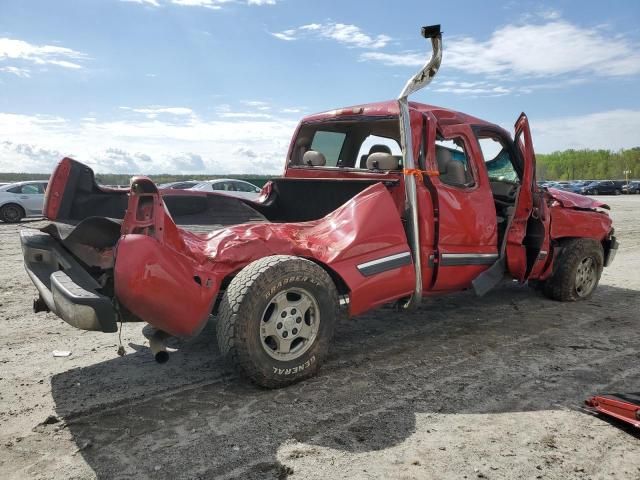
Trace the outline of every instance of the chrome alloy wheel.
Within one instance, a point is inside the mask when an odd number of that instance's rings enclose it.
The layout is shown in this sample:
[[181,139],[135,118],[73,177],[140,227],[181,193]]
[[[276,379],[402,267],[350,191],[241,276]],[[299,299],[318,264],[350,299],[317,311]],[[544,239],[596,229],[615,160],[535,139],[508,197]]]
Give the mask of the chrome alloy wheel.
[[289,361],[294,360],[306,352],[316,340],[320,323],[320,314],[318,305],[314,297],[307,290],[292,287],[276,294],[270,301],[263,313],[260,328],[261,343],[263,348],[272,358],[282,361]]
[[587,257],[582,260],[578,266],[576,273],[575,288],[576,292],[579,297],[584,297],[590,294],[594,288],[597,282],[597,268],[596,263],[592,257]]

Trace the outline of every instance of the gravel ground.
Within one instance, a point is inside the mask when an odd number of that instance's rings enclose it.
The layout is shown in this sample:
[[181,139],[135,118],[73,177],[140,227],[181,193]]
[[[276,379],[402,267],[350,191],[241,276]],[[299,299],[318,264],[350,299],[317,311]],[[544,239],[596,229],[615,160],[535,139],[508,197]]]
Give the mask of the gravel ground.
[[[584,398],[596,392],[640,391],[640,366],[638,362],[640,295],[640,196],[608,197],[622,246],[613,266],[606,270],[599,289],[590,301],[568,304],[550,301],[531,289],[509,283],[480,299],[469,292],[428,299],[421,310],[403,314],[388,308],[340,323],[329,359],[316,378],[282,390],[268,391],[247,384],[221,363],[212,324],[196,339],[180,344],[167,365],[153,362],[139,324],[125,324],[121,338],[128,354],[117,357],[118,335],[77,331],[51,314],[32,314],[31,305],[34,290],[23,269],[16,226],[0,224],[0,478],[12,478],[398,478],[640,478],[640,435],[579,411]],[[69,358],[53,358],[52,350],[71,350]]]

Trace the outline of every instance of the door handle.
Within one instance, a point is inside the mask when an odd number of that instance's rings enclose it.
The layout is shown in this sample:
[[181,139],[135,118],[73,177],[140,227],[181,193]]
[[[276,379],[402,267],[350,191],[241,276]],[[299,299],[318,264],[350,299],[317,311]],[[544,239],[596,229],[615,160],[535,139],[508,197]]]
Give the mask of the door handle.
[[23,195],[19,197],[21,198],[19,199],[29,199],[29,196],[25,195]]

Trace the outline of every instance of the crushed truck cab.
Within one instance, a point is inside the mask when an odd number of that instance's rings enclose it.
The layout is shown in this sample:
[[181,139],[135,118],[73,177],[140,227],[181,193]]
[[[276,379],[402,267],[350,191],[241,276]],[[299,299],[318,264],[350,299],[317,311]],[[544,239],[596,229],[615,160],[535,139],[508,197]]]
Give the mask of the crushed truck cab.
[[606,204],[567,192],[539,187],[535,180],[535,156],[527,117],[523,113],[517,120],[512,134],[492,123],[459,112],[409,101],[407,96],[430,82],[437,72],[442,56],[440,31],[438,26],[422,29],[434,48],[430,60],[406,85],[398,99],[328,111],[303,118],[292,137],[283,175],[268,183],[256,201],[197,191],[162,190],[146,177],[133,177],[129,189],[108,189],[97,184],[92,168],[65,157],[51,176],[45,199],[46,226],[39,232],[25,231],[21,235],[26,269],[39,293],[33,307],[37,311],[50,310],[74,327],[113,333],[120,321],[146,321],[163,336],[197,336],[212,315],[216,317],[218,342],[222,353],[247,377],[266,388],[283,386],[314,375],[326,354],[336,321],[344,314],[355,316],[393,301],[407,309],[419,305],[423,296],[473,288],[480,296],[496,286],[506,277],[541,288],[548,297],[565,302],[587,298],[594,292],[604,267],[612,262],[618,246]]

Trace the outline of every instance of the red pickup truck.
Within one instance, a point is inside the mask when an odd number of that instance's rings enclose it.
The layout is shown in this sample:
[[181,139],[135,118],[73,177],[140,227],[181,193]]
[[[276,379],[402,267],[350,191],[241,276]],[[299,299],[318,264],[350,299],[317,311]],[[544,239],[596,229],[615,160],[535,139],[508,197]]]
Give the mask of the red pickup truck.
[[424,296],[473,288],[482,295],[506,277],[538,285],[551,298],[565,302],[587,298],[595,289],[603,269],[612,261],[618,247],[605,204],[580,195],[536,186],[535,157],[527,118],[523,113],[516,122],[513,136],[499,126],[463,113],[408,101],[408,95],[429,83],[439,68],[442,52],[439,26],[423,28],[423,35],[431,41],[433,52],[425,66],[409,82],[396,100],[328,111],[303,118],[292,138],[283,175],[268,183],[256,201],[197,191],[160,190],[146,177],[134,177],[128,190],[107,189],[98,185],[90,168],[71,159],[63,158],[50,179],[45,205],[46,226],[39,231],[21,231],[25,267],[40,295],[34,301],[35,311],[51,311],[76,328],[114,333],[120,321],[144,321],[158,330],[151,346],[161,354],[163,336],[192,336],[199,333],[212,315],[217,316],[217,335],[221,352],[255,383],[268,387],[280,387],[314,375],[327,353],[337,319],[345,312],[352,317],[393,301],[406,308],[416,307]]

